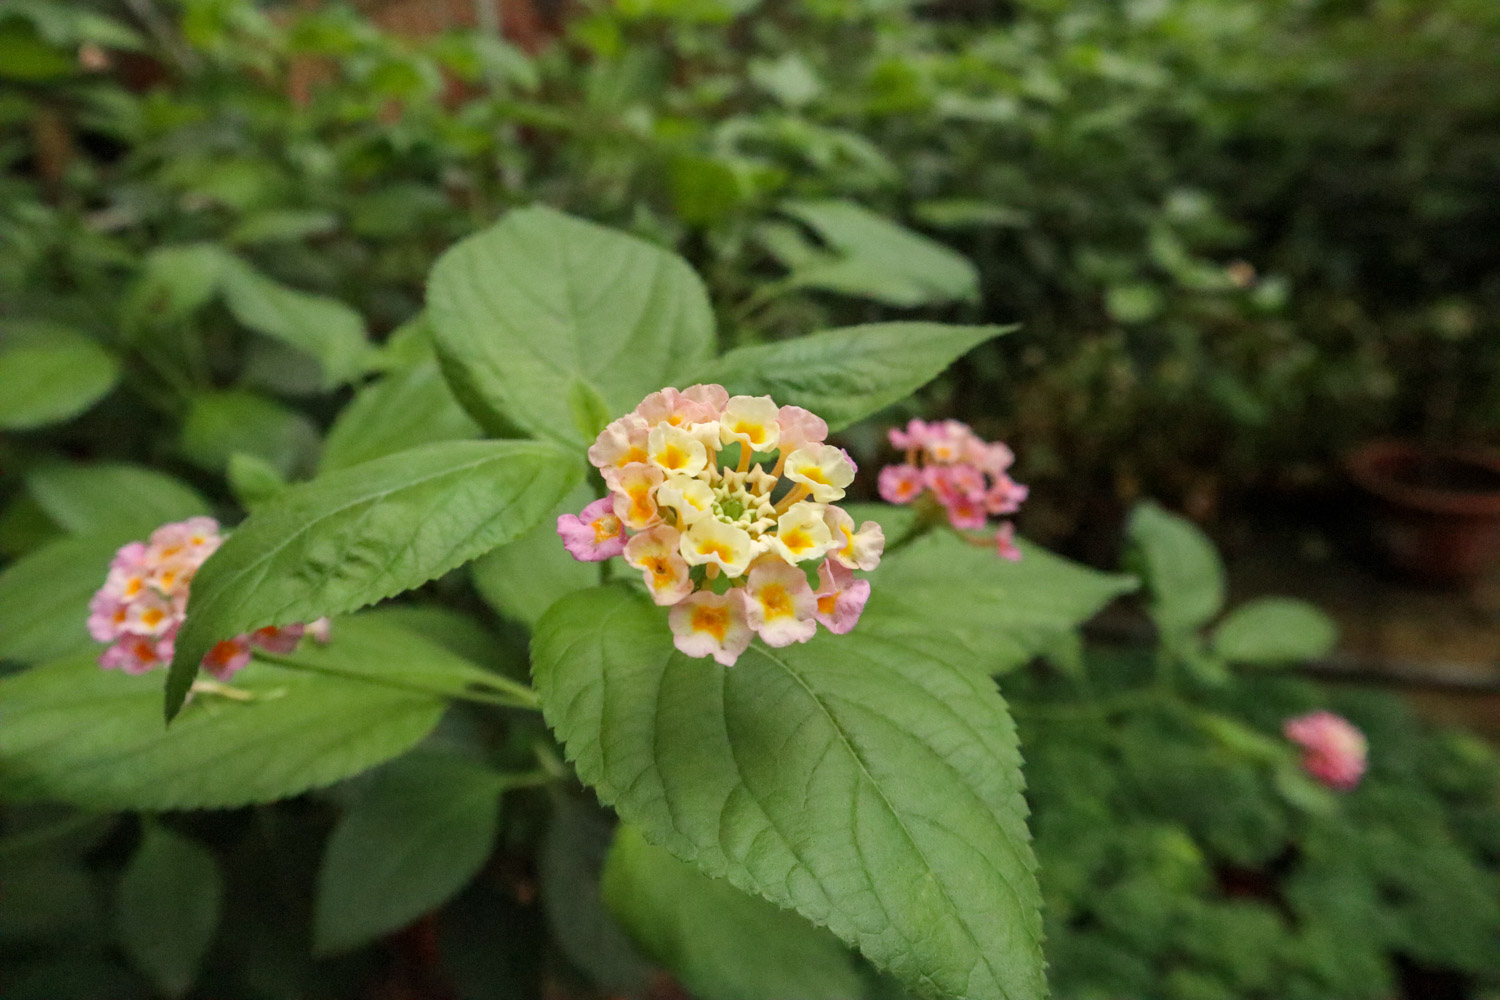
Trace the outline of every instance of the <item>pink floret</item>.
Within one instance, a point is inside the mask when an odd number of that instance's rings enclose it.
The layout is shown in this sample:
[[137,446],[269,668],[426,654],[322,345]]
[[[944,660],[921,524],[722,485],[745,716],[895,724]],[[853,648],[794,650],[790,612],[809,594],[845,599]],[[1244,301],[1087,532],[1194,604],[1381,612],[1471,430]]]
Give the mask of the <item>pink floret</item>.
[[272,653],[287,654],[295,651],[306,630],[302,624],[291,624],[278,627],[274,626],[257,629],[250,634],[249,639],[251,644]]
[[996,532],[995,543],[997,555],[1011,562],[1017,562],[1021,560],[1022,554],[1014,539],[1014,525],[1010,522],[1003,522]]
[[624,527],[614,512],[612,498],[605,497],[588,504],[578,515],[564,514],[557,517],[557,531],[567,551],[578,561],[603,561],[623,553],[627,539]]
[[835,634],[846,634],[857,625],[871,591],[871,585],[868,580],[855,578],[851,570],[831,560],[826,560],[819,568],[819,587],[814,593],[817,603],[816,615],[818,622]]
[[912,503],[925,489],[925,480],[920,470],[910,465],[892,465],[881,470],[878,477],[878,489],[881,497],[889,503],[901,505]]

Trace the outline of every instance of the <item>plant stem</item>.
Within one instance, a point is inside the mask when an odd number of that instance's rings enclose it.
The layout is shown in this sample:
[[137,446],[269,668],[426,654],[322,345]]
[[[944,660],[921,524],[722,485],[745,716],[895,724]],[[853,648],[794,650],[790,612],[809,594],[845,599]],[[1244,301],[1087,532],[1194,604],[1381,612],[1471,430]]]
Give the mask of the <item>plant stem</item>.
[[502,780],[503,792],[521,788],[542,787],[548,785],[559,778],[547,770],[539,769],[534,771],[503,775]]
[[256,658],[269,664],[287,669],[331,676],[408,691],[482,704],[538,711],[541,703],[533,689],[504,677],[485,678],[483,682],[491,691],[475,690],[467,688],[439,687],[389,678],[383,678],[362,672],[314,665],[257,650]]

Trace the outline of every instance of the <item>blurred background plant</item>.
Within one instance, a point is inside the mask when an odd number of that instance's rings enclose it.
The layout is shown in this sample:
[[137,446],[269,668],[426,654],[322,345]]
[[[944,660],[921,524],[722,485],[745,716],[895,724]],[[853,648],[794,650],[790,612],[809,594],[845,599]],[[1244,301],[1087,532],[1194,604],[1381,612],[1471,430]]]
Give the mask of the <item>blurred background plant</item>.
[[[65,624],[76,609],[32,581],[87,597],[114,547],[167,519],[211,508],[228,522],[288,481],[404,446],[479,433],[437,375],[421,316],[424,277],[443,248],[512,207],[540,201],[676,248],[705,276],[729,346],[880,319],[917,317],[1024,325],[972,354],[912,404],[844,436],[860,459],[877,457],[883,426],[913,415],[958,417],[1017,448],[1016,478],[1034,488],[1021,520],[1026,534],[1109,563],[1135,500],[1152,495],[1204,522],[1339,493],[1338,456],[1373,434],[1492,445],[1500,434],[1500,7],[1491,0],[676,0],[387,5],[259,4],[248,0],[8,0],[0,6],[0,525],[0,661],[28,664],[85,648]],[[1337,808],[1275,766],[1246,773],[1236,751],[1274,737],[1285,716],[1326,702],[1296,680],[1232,672],[1209,627],[1218,604],[1143,654],[1072,646],[1004,685],[1020,706],[1060,996],[1283,997],[1496,996],[1497,783],[1495,755],[1476,739],[1424,729],[1390,697],[1350,693],[1333,700],[1372,740],[1370,779]],[[419,983],[440,935],[458,980],[498,995],[549,976],[611,992],[648,990],[649,968],[615,936],[568,935],[608,924],[595,893],[609,826],[580,798],[509,812],[487,874],[438,917],[380,947],[316,963],[300,951],[319,846],[354,788],[269,809],[135,823],[8,809],[0,849],[0,938],[26,975],[3,986],[7,998],[186,992],[181,955],[141,959],[154,945],[126,945],[155,987],[119,964],[98,893],[117,884],[138,843],[179,862],[184,834],[214,844],[237,883],[279,882],[276,902],[230,890],[235,907],[295,908],[299,921],[234,909],[229,922],[272,929],[220,942],[203,983],[239,997],[343,996],[381,962]],[[1095,704],[1156,680],[1164,657],[1179,675],[1177,696],[1238,726],[1207,732],[1175,710],[1130,709],[1092,726],[1046,720],[1057,702],[1094,720]],[[491,959],[473,928],[499,920],[515,931]],[[435,595],[470,612],[484,607],[466,580]],[[85,962],[54,946],[79,934],[91,942]],[[476,570],[480,593],[504,587],[504,574]],[[397,433],[376,418],[397,409],[414,415]],[[481,648],[494,635],[442,621]],[[541,829],[547,807],[571,817]]]
[[[667,2],[513,6],[510,23],[451,28],[489,7],[371,8],[400,35],[345,6],[261,7],[246,0],[185,0],[179,5],[93,3],[63,6],[13,2],[0,15],[4,59],[4,321],[61,321],[125,352],[126,369],[197,387],[252,384],[288,401],[303,390],[245,310],[214,303],[211,245],[275,281],[351,305],[381,337],[419,310],[422,277],[438,249],[509,206],[540,200],[675,246],[705,271],[733,335],[745,340],[908,312],[1025,323],[1026,336],[996,343],[934,391],[933,401],[990,434],[1021,442],[1019,476],[1040,488],[1028,529],[1052,540],[1115,524],[1136,495],[1157,494],[1203,518],[1264,492],[1327,488],[1335,457],[1364,436],[1396,431],[1444,442],[1492,440],[1500,420],[1495,178],[1500,171],[1500,125],[1495,108],[1500,12],[1486,0],[1064,3]],[[238,345],[238,363],[205,373],[171,354],[163,328],[184,323]]]

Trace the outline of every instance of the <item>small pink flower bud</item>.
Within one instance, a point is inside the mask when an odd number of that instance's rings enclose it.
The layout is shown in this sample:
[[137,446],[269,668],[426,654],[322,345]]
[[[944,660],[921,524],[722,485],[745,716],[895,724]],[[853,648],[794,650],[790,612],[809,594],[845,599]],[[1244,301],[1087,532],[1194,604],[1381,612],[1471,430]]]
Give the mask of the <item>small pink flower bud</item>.
[[1367,766],[1368,743],[1361,731],[1342,717],[1328,711],[1318,711],[1287,720],[1283,728],[1285,737],[1304,748],[1302,766],[1309,774],[1329,787],[1343,791],[1351,790],[1358,784]]

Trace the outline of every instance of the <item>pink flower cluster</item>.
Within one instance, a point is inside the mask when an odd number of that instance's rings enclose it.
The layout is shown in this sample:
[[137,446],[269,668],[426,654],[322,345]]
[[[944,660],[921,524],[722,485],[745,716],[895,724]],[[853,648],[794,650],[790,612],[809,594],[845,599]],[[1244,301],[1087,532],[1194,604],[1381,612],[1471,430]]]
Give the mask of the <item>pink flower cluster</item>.
[[[670,607],[669,622],[678,650],[731,666],[756,635],[775,648],[810,640],[820,624],[837,635],[851,631],[860,617],[871,586],[852,572],[876,568],[884,547],[884,533],[875,521],[858,525],[837,503],[855,476],[855,465],[843,450],[826,443],[827,423],[802,407],[777,405],[769,396],[732,396],[720,385],[696,385],[682,391],[669,387],[647,397],[635,410],[608,425],[588,452],[589,461],[602,472],[609,495],[557,520],[557,530],[570,554],[584,562],[620,557],[639,570],[654,603]],[[818,586],[812,587],[808,571],[815,566]]]
[[[954,420],[929,423],[913,418],[904,429],[894,428],[888,433],[892,446],[905,452],[905,462],[882,469],[878,481],[879,494],[890,504],[908,504],[929,492],[945,510],[952,527],[961,531],[985,529],[989,517],[1014,514],[1028,495],[1028,488],[1013,481],[1007,473],[1015,457],[1004,443],[983,441],[964,423]],[[993,541],[999,556],[1012,561],[1020,560],[1021,553],[1014,540],[1014,525],[1007,521],[1000,524]]]
[[[213,518],[199,517],[158,527],[147,542],[132,542],[119,549],[111,563],[104,586],[91,598],[87,626],[94,640],[110,644],[99,657],[101,667],[137,674],[169,665],[173,656],[175,639],[184,618],[191,583],[199,567],[223,543],[218,524]],[[225,681],[249,662],[252,645],[276,653],[292,652],[305,632],[324,642],[329,631],[326,618],[311,624],[264,628],[218,643],[204,658],[201,665],[216,678]]]
[[1343,791],[1351,790],[1358,784],[1367,767],[1368,742],[1361,731],[1342,717],[1326,711],[1318,711],[1287,720],[1283,728],[1284,736],[1303,747],[1302,766],[1309,774],[1329,787]]

